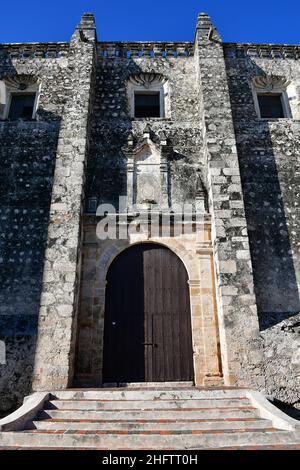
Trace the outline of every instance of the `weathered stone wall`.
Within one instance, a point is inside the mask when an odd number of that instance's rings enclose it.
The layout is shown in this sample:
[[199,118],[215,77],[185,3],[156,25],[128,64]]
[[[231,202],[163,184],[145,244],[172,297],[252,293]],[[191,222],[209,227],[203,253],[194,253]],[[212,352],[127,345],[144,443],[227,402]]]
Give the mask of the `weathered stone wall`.
[[[201,151],[202,147],[202,137],[199,122],[199,108],[194,60],[192,52],[190,57],[169,55],[163,58],[161,54],[154,57],[148,56],[139,57],[137,53],[129,58],[117,57],[104,58],[99,50],[95,103],[92,124],[92,129],[87,178],[87,197],[97,197],[99,203],[108,203],[117,204],[119,195],[126,195],[126,161],[121,149],[127,141],[127,137],[130,132],[139,137],[142,133],[148,121],[154,134],[165,132],[170,144],[174,147],[174,153],[170,161],[172,203],[190,202],[194,200],[196,189],[196,170],[202,167]],[[131,120],[129,113],[126,87],[128,78],[132,74],[138,74],[142,72],[153,72],[164,75],[169,80],[171,111],[171,117],[167,119],[156,118],[147,120],[141,119]],[[177,47],[176,43],[168,45],[174,52]],[[136,53],[138,47],[142,50],[144,44],[135,44]],[[107,49],[112,48],[116,44],[107,44]],[[124,44],[124,50],[131,49]]]
[[59,135],[51,203],[40,307],[38,329],[38,334],[33,381],[33,390],[46,390],[66,388],[72,383],[73,377],[74,357],[77,332],[77,312],[80,281],[82,234],[81,224],[83,207],[86,170],[86,161],[89,149],[91,116],[93,112],[95,81],[96,45],[96,31],[93,14],[84,14],[70,41],[69,64],[72,75],[70,93],[66,102]]
[[199,91],[203,108],[202,120],[203,124],[205,162],[206,166],[209,192],[209,204],[212,217],[212,236],[216,274],[218,308],[220,327],[221,350],[225,383],[264,388],[264,380],[262,369],[262,350],[260,341],[248,237],[241,181],[228,86],[221,38],[206,14],[199,14],[196,33],[196,49],[198,69]]
[[[160,53],[152,57],[146,49],[149,44],[99,44],[96,89],[94,109],[91,125],[91,137],[87,171],[86,200],[92,197],[97,198],[98,204],[103,203],[113,204],[118,212],[118,198],[127,194],[126,158],[122,150],[129,134],[133,133],[137,139],[141,137],[147,123],[157,138],[161,132],[165,132],[169,144],[173,149],[173,153],[168,159],[171,190],[171,204],[191,203],[195,201],[197,186],[197,170],[203,170],[201,122],[199,116],[199,103],[196,79],[196,72],[192,44],[168,44],[169,54],[165,57]],[[95,386],[101,382],[101,352],[99,348],[102,343],[104,313],[99,303],[99,297],[103,296],[103,287],[96,275],[95,261],[101,254],[101,244],[86,242],[83,259],[77,359],[77,383],[84,381]],[[168,80],[171,106],[170,118],[132,119],[130,116],[127,95],[128,76],[147,72],[161,74]],[[121,47],[126,51],[131,50],[131,57],[116,57],[116,51]],[[189,51],[189,55],[184,54],[174,57],[174,52],[180,48]],[[144,51],[143,57],[139,57],[139,49]],[[110,57],[106,57],[106,50],[110,50]],[[156,45],[152,44],[150,49],[155,51]],[[91,230],[90,220],[86,230]],[[115,242],[111,240],[112,250]]]
[[51,45],[52,56],[47,58],[48,45],[39,45],[40,56],[34,58],[33,54],[37,52],[34,45],[27,45],[27,54],[23,55],[24,49],[21,45],[5,45],[0,48],[0,80],[8,75],[23,74],[33,74],[41,79],[41,92],[37,121],[0,121],[0,220],[0,338],[6,345],[6,364],[0,364],[0,408],[6,410],[20,403],[24,395],[29,394],[34,359],[45,244],[47,232],[57,141],[61,117],[70,82],[70,74],[67,65],[68,44],[63,44]]
[[112,261],[125,249],[137,243],[150,242],[158,243],[171,249],[185,265],[188,273],[190,296],[192,332],[194,359],[194,376],[196,385],[219,385],[223,383],[220,375],[220,368],[218,340],[218,325],[216,311],[213,265],[212,258],[210,216],[203,214],[203,219],[192,232],[175,237],[169,236],[148,236],[144,233],[136,233],[123,240],[99,240],[96,234],[95,225],[99,219],[95,216],[85,216],[85,228],[83,248],[82,276],[78,344],[76,363],[75,385],[95,387],[102,384],[102,376],[106,282],[106,277]]
[[224,44],[231,103],[233,113],[246,213],[248,234],[249,234],[254,277],[255,291],[260,327],[264,348],[264,374],[266,378],[266,391],[281,400],[292,403],[299,400],[300,366],[300,340],[299,336],[300,314],[299,288],[300,282],[300,229],[299,222],[300,144],[299,138],[300,122],[294,119],[262,120],[257,118],[251,87],[252,79],[260,74],[284,76],[294,84],[299,83],[300,65],[296,55],[298,49],[287,46],[260,46]]
[[[33,74],[41,80],[41,93],[36,121],[0,122],[0,219],[0,339],[6,346],[6,365],[0,357],[0,407],[7,409],[17,404],[30,389],[35,361],[34,390],[64,388],[72,383],[75,343],[78,332],[77,377],[89,377],[94,386],[101,375],[98,345],[103,328],[103,299],[105,286],[99,287],[95,262],[103,250],[96,239],[88,239],[97,221],[86,217],[85,247],[81,258],[83,205],[87,211],[89,198],[117,206],[119,195],[126,195],[126,158],[122,149],[131,132],[138,141],[142,137],[146,124],[150,124],[153,141],[164,132],[172,153],[168,158],[170,204],[195,202],[199,169],[209,193],[209,207],[212,223],[212,247],[216,279],[222,360],[226,384],[249,385],[263,389],[286,402],[296,402],[299,398],[299,287],[300,279],[299,236],[299,138],[300,122],[292,119],[265,121],[257,119],[250,84],[253,77],[266,73],[284,75],[294,83],[295,95],[299,92],[299,50],[293,47],[223,44],[209,17],[199,15],[195,43],[97,43],[93,15],[86,14],[69,43],[4,45],[0,49],[0,80],[9,74]],[[168,80],[170,108],[167,118],[143,120],[130,118],[126,88],[128,76],[144,72],[160,74]],[[81,308],[77,333],[77,301],[81,291]],[[192,246],[186,241],[187,251],[197,250],[197,243]],[[201,346],[196,354],[201,362]],[[83,277],[80,285],[81,261]]]

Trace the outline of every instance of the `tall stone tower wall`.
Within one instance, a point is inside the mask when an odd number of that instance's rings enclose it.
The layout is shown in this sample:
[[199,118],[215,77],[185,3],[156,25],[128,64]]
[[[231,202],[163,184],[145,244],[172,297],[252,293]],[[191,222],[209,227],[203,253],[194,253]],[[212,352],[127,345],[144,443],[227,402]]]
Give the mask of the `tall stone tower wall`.
[[52,190],[58,138],[65,102],[70,93],[72,81],[72,74],[68,65],[69,43],[59,44],[21,45],[0,45],[0,80],[8,77],[25,76],[37,76],[41,81],[42,85],[39,103],[38,118],[34,121],[0,121],[0,158],[1,162],[0,181],[0,217],[1,221],[0,258],[0,322],[1,340],[4,344],[0,367],[0,405],[2,409],[9,409],[21,401],[24,395],[30,393],[35,353],[37,329],[45,251],[49,219],[49,212]]
[[[237,146],[241,173],[248,231],[250,242],[256,300],[261,334],[264,350],[264,372],[267,392],[284,401],[295,402],[299,400],[300,347],[299,336],[299,314],[300,308],[299,293],[300,271],[299,241],[300,237],[299,216],[300,147],[299,138],[299,96],[300,76],[299,49],[292,46],[224,44],[224,51]],[[273,86],[285,79],[292,117],[278,120],[258,120],[251,83],[258,77],[273,77]]]
[[[196,230],[191,236],[164,239],[165,243],[184,261],[189,274],[196,384],[250,385],[289,403],[298,401],[297,386],[299,378],[299,225],[298,221],[300,82],[299,47],[287,46],[224,44],[207,14],[199,14],[194,43],[98,43],[93,15],[85,13],[69,43],[0,45],[0,113],[3,86],[8,83],[18,91],[25,83],[34,83],[40,91],[35,120],[0,120],[1,157],[0,192],[1,237],[0,242],[0,406],[8,411],[32,390],[64,389],[75,383],[96,386],[101,384],[102,350],[106,272],[115,255],[134,241],[100,243],[96,236],[97,217],[94,208],[103,203],[117,206],[119,197],[138,190],[133,169],[133,155],[150,156],[156,172],[157,198],[162,206],[189,203],[202,211],[201,238]],[[286,89],[292,114],[291,118],[272,120],[258,119],[255,87],[280,86]],[[164,96],[165,115],[159,118],[135,119],[132,114],[132,87],[141,83],[162,88]]]

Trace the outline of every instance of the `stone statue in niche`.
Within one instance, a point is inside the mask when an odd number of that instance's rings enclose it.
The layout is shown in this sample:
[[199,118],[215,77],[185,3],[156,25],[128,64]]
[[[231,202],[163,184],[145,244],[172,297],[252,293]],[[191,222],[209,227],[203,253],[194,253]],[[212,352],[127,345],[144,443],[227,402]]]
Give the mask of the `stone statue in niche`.
[[142,138],[136,140],[132,134],[128,135],[127,144],[122,150],[127,159],[127,203],[129,211],[134,210],[140,211],[153,209],[162,210],[167,210],[169,207],[169,177],[167,155],[171,151],[168,147],[165,134],[161,133],[159,137],[154,138],[150,127],[148,124],[144,130]]

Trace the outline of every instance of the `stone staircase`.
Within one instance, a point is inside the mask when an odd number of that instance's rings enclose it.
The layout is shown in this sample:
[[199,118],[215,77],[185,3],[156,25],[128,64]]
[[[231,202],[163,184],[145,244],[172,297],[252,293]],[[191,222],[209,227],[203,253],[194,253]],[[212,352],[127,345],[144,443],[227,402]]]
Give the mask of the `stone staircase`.
[[206,389],[191,387],[165,388],[120,388],[89,390],[70,390],[53,392],[47,395],[47,399],[38,413],[23,425],[23,430],[0,432],[0,449],[17,449],[27,448],[40,449],[80,449],[159,450],[194,449],[293,448],[300,448],[300,433],[292,427],[293,421],[289,417],[285,425],[285,415],[278,411],[284,429],[280,429],[276,424],[277,409],[271,405],[267,406],[274,408],[274,420],[269,411],[270,419],[263,418],[267,411],[262,412],[254,403],[247,389],[229,388]]

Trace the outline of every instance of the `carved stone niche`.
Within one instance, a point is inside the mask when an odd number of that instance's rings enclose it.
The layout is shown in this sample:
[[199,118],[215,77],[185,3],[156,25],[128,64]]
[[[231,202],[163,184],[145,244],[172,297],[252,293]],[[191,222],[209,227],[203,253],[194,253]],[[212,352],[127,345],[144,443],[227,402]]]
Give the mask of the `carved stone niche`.
[[147,125],[141,138],[136,141],[133,135],[130,134],[127,141],[127,145],[123,148],[123,152],[127,159],[127,206],[128,211],[141,211],[153,209],[161,211],[169,209],[169,185],[168,154],[172,151],[168,146],[165,134],[161,133],[158,139],[153,140],[151,130],[149,125]]

